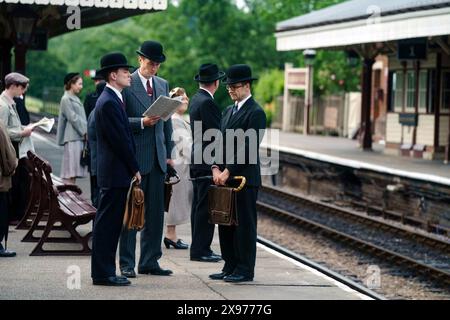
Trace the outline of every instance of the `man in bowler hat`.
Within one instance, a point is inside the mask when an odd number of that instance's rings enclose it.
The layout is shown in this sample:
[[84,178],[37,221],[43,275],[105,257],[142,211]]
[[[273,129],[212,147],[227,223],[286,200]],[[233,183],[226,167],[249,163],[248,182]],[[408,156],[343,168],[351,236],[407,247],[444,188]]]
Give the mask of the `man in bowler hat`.
[[124,55],[120,53],[109,53],[102,57],[100,73],[104,75],[107,83],[96,104],[94,111],[96,125],[97,147],[97,175],[100,191],[97,212],[95,217],[92,244],[91,275],[94,285],[121,286],[129,285],[130,281],[125,277],[116,275],[115,259],[119,237],[121,232],[128,189],[134,176],[138,183],[142,182],[137,161],[135,157],[135,146],[125,110],[125,105],[122,94],[124,88],[130,86],[130,68]]
[[[218,165],[212,165],[214,184],[223,186],[231,176],[245,176],[247,183],[241,191],[237,192],[236,205],[238,226],[219,226],[219,236],[221,252],[225,263],[221,273],[211,274],[210,278],[216,280],[223,280],[227,282],[253,281],[256,255],[257,221],[256,203],[258,191],[261,184],[261,179],[259,153],[259,147],[266,125],[266,116],[264,111],[253,98],[251,92],[252,81],[257,80],[252,75],[251,69],[247,64],[232,65],[227,71],[225,81],[228,92],[234,103],[224,111],[221,123],[221,128],[223,140],[224,159],[216,158]],[[244,142],[237,143],[236,132],[241,130],[248,135],[256,134],[256,139],[252,140],[246,135]],[[233,130],[236,134],[230,137],[226,134],[226,130]],[[227,142],[233,146],[232,150],[227,149]],[[232,137],[233,141],[226,141]]]
[[[189,112],[193,141],[190,172],[191,178],[196,178],[210,175],[212,162],[205,161],[203,155],[204,149],[211,143],[215,143],[214,138],[211,142],[203,140],[204,133],[208,130],[220,130],[221,112],[214,99],[214,95],[220,84],[220,79],[224,77],[225,73],[220,71],[216,64],[207,63],[200,66],[198,73],[193,79],[199,83],[199,91],[190,99]],[[190,250],[190,259],[195,261],[210,262],[216,262],[222,259],[220,256],[215,254],[211,249],[211,245],[214,233],[215,225],[208,222],[208,188],[211,182],[207,180],[200,180],[193,180],[193,198],[191,214],[191,228],[192,242]]]
[[[169,83],[161,77],[156,76],[160,66],[166,60],[162,45],[155,41],[145,41],[137,51],[139,64],[139,68],[131,75],[131,86],[124,91],[124,96],[127,103],[127,114],[137,148],[136,156],[142,175],[142,186],[145,196],[145,223],[144,228],[141,232],[141,237],[140,257],[138,265],[138,273],[165,276],[172,274],[171,270],[161,268],[158,261],[162,255],[161,245],[164,225],[164,180],[168,164],[174,166],[170,156],[174,145],[172,139],[172,124],[170,119],[164,122],[158,116],[146,117],[141,116],[160,95],[169,96]],[[123,230],[121,235],[120,244],[120,266],[122,274],[127,277],[136,277],[135,270],[136,230]]]

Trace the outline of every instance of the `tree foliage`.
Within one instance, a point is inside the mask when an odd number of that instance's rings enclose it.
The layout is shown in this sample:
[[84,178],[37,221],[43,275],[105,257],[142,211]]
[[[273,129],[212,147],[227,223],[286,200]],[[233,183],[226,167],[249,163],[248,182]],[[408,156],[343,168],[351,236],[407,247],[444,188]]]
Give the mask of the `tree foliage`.
[[[277,22],[298,16],[343,1],[336,0],[245,0],[245,9],[239,9],[234,0],[179,0],[178,5],[170,4],[166,11],[141,15],[102,26],[80,30],[52,39],[47,52],[34,52],[29,55],[29,74],[32,79],[41,79],[43,85],[57,85],[62,87],[61,80],[66,72],[98,69],[100,57],[109,51],[121,51],[126,55],[130,63],[137,66],[136,50],[143,41],[153,39],[162,42],[167,59],[161,66],[159,74],[169,81],[171,87],[180,86],[185,87],[190,96],[196,92],[197,84],[193,79],[201,63],[214,62],[223,70],[235,63],[247,63],[251,66],[255,75],[260,76],[271,97],[282,94],[282,88],[279,84],[279,76],[285,62],[293,62],[295,66],[303,66],[302,52],[276,52],[274,32]],[[319,94],[345,90],[353,90],[359,81],[358,70],[347,67],[343,53],[319,51],[315,64],[315,89]],[[216,99],[223,108],[231,102],[226,91],[223,87],[217,93]],[[83,95],[88,91],[93,89],[92,81],[86,80]],[[39,96],[38,92],[32,90],[32,94]],[[339,85],[339,80],[343,80],[344,85]],[[266,102],[266,93],[261,95]]]

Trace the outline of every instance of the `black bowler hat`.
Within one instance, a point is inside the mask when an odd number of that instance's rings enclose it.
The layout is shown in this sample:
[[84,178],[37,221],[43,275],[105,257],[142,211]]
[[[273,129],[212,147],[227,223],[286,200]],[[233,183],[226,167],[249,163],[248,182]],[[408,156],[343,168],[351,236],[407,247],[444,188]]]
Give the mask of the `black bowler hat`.
[[91,77],[91,79],[95,81],[96,80],[104,80],[104,76],[98,73],[100,72],[96,71],[95,76]]
[[64,78],[64,85],[65,85],[71,80],[75,77],[81,75],[77,72],[71,72],[67,74],[66,74]]
[[133,68],[133,66],[129,65],[126,58],[122,53],[118,52],[114,52],[106,54],[100,59],[101,68],[95,73],[105,76],[106,72],[111,70],[115,70],[121,68]]
[[212,82],[222,78],[226,75],[223,71],[219,71],[218,66],[215,64],[207,63],[201,65],[198,73],[194,78],[195,81],[202,82]]
[[139,50],[136,50],[136,53],[147,58],[148,59],[158,63],[163,63],[166,59],[165,55],[163,53],[163,47],[159,42],[153,41],[146,41],[144,42],[143,42]]
[[257,80],[257,78],[253,77],[252,76],[252,72],[250,66],[249,66],[245,64],[238,64],[230,67],[226,72],[226,78],[222,81],[226,84],[232,84],[242,82]]

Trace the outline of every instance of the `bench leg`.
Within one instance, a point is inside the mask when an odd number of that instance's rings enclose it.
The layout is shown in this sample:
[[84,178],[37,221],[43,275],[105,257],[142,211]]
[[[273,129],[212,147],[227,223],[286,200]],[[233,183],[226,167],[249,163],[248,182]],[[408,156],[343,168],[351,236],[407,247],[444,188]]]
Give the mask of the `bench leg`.
[[[92,231],[83,237],[75,230],[74,226],[77,223],[72,223],[64,219],[57,219],[49,217],[49,220],[42,236],[36,246],[31,253],[30,256],[63,255],[91,255],[91,249],[88,244],[90,238],[92,234]],[[42,246],[46,243],[54,242],[53,239],[55,238],[50,238],[49,235],[52,230],[55,223],[60,222],[71,235],[74,240],[73,242],[78,243],[82,245],[82,249],[78,250],[44,250]]]

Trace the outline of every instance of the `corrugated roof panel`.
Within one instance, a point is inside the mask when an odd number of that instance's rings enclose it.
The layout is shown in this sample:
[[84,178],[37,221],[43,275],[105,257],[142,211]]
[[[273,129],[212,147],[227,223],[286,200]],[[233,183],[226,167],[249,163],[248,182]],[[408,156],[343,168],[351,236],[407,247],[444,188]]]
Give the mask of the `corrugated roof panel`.
[[383,16],[414,11],[450,6],[450,0],[422,0],[418,1],[404,0],[351,0],[300,16],[277,23],[276,30],[279,31],[292,30],[311,27],[321,25],[357,20],[377,16]]
[[168,5],[168,0],[0,0],[0,3],[19,4],[57,5],[72,6],[89,7],[122,9],[130,9],[153,10],[166,10]]

